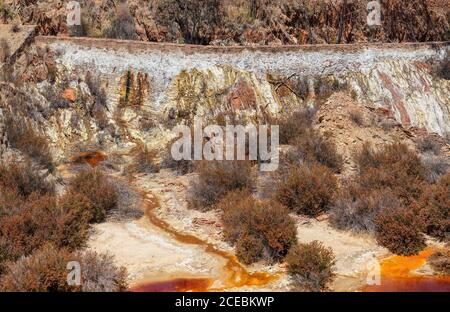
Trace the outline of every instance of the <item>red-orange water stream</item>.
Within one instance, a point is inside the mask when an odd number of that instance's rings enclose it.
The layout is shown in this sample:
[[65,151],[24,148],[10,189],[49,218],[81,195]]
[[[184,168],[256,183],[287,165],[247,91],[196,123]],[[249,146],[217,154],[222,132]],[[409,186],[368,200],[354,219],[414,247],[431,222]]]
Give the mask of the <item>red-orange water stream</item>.
[[376,285],[366,286],[361,290],[369,292],[434,292],[438,291],[443,292],[450,292],[450,276],[429,276],[416,274],[413,271],[419,268],[425,264],[428,257],[434,252],[434,248],[428,248],[414,256],[393,256],[386,259],[381,262],[381,285]]
[[[218,291],[230,288],[248,286],[259,286],[264,285],[276,279],[278,276],[263,272],[249,273],[239,262],[235,256],[224,251],[217,249],[214,245],[203,240],[195,236],[189,234],[179,233],[166,222],[160,219],[155,215],[153,210],[159,206],[159,201],[154,198],[145,200],[145,209],[146,215],[150,222],[165,232],[170,234],[178,241],[187,244],[196,245],[205,247],[205,251],[214,254],[227,260],[224,270],[226,276],[222,282],[223,287],[217,288],[212,288],[213,279],[185,278],[181,278],[158,282],[145,283],[137,286],[131,289],[133,291]],[[145,199],[147,194],[143,193]]]

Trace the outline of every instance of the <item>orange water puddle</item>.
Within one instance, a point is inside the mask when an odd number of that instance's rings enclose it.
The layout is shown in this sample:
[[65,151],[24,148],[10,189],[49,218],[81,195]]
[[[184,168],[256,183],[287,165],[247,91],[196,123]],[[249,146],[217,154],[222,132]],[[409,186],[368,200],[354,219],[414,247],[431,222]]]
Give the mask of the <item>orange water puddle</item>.
[[362,291],[371,292],[450,292],[450,276],[425,276],[412,272],[425,264],[427,259],[436,250],[433,248],[427,248],[417,255],[411,256],[392,256],[386,259],[381,262],[381,285],[370,285],[363,287]]
[[131,291],[136,292],[201,292],[208,291],[212,283],[212,279],[194,278],[178,278],[166,281],[156,282],[139,285],[131,289]]
[[[247,286],[260,286],[265,285],[278,278],[278,276],[263,272],[249,273],[237,259],[234,255],[218,249],[214,245],[203,240],[195,236],[189,234],[179,233],[166,222],[160,219],[154,214],[153,210],[159,206],[159,201],[153,197],[151,200],[145,200],[145,209],[146,215],[150,222],[165,232],[170,234],[178,241],[187,244],[200,246],[204,247],[206,252],[211,253],[223,258],[227,261],[223,269],[226,276],[220,280],[223,286],[218,288],[212,287],[214,280],[205,278],[177,278],[165,281],[142,283],[129,290],[133,291],[163,292],[190,291],[196,292],[203,291],[221,291],[231,288]],[[143,198],[146,198],[147,193],[143,193]]]
[[107,159],[106,153],[105,155],[104,153],[97,151],[93,152],[85,152],[81,153],[78,155],[71,158],[71,162],[77,164],[88,164],[92,167],[96,167],[97,166],[103,161]]

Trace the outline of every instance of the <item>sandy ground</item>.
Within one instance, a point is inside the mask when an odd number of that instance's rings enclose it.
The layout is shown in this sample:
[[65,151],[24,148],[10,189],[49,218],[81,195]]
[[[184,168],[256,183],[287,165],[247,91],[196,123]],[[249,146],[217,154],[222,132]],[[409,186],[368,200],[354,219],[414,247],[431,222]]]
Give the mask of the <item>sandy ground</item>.
[[108,222],[94,225],[94,232],[88,243],[88,247],[98,252],[109,253],[113,255],[117,264],[126,267],[128,272],[131,286],[137,284],[141,281],[157,281],[169,279],[176,277],[213,277],[219,275],[220,268],[224,265],[223,259],[209,253],[199,246],[188,246],[177,241],[154,226],[144,216],[139,220],[119,222]]

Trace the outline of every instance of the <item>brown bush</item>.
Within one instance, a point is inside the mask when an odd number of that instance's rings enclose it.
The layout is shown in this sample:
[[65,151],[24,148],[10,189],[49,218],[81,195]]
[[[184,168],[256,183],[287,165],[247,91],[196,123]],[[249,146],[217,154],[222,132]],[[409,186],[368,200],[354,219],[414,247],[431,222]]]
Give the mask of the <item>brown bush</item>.
[[59,247],[65,247],[71,250],[84,246],[86,241],[87,241],[89,228],[89,222],[94,208],[91,201],[83,195],[72,191],[68,191],[61,196],[58,201],[57,227],[55,235],[52,239],[53,243]]
[[108,181],[107,177],[97,169],[91,169],[89,170],[81,171],[70,183],[68,187],[69,192],[78,193],[82,195],[90,201],[92,209],[90,213],[89,222],[101,222],[105,219],[108,212],[109,211],[117,207],[118,198],[116,190],[112,183]]
[[288,265],[288,271],[295,281],[296,285],[310,291],[322,291],[327,289],[327,285],[332,281],[335,275],[333,271],[333,267],[335,263],[335,258],[331,248],[326,248],[319,241],[314,241],[308,244],[300,244],[291,248],[286,258]]
[[5,126],[8,137],[8,141],[13,148],[16,148],[40,164],[53,171],[54,167],[53,160],[48,140],[42,135],[36,132],[31,125],[22,119],[15,118],[8,114],[5,119]]
[[360,110],[355,109],[353,109],[349,112],[350,118],[356,125],[361,126],[364,124],[364,119],[363,115]]
[[286,176],[282,177],[276,188],[276,198],[284,205],[299,214],[303,214],[314,217],[328,210],[332,204],[333,196],[337,188],[337,181],[331,170],[324,166],[312,164],[298,167],[291,167]]
[[159,166],[156,159],[157,157],[157,151],[153,149],[149,149],[146,145],[138,145],[134,150],[134,154],[133,164],[131,169],[136,172],[143,173],[143,172],[148,173],[154,173],[159,171]]
[[335,145],[328,139],[325,138],[315,130],[310,130],[305,132],[302,136],[297,137],[293,142],[296,152],[299,156],[304,162],[317,162],[332,169],[336,172],[340,172],[342,168],[343,162],[342,157],[337,153]]
[[367,232],[374,233],[375,229],[374,218],[381,212],[385,210],[389,210],[400,205],[399,201],[393,193],[387,189],[380,190],[374,189],[365,189],[353,184],[344,186],[337,194],[336,198],[330,210],[330,221],[332,225],[340,229],[349,229],[358,232]]
[[207,210],[211,208],[230,191],[238,189],[251,189],[254,185],[254,174],[250,161],[200,161],[195,165],[195,170],[198,174],[197,179],[191,182],[189,192],[189,200],[192,207],[201,210]]
[[450,171],[450,159],[445,156],[422,155],[421,159],[423,167],[425,168],[425,178],[427,182],[432,183],[436,183],[439,179]]
[[65,250],[59,250],[55,247],[51,245],[46,245],[32,255],[22,258],[16,262],[8,264],[6,271],[0,280],[0,290],[5,291],[18,291],[23,292],[28,291],[51,292],[64,291],[62,292],[72,291],[76,288],[67,285],[67,276],[68,272],[66,269],[67,263],[73,260],[70,253]]
[[[13,291],[30,292],[34,291],[45,292],[104,291],[123,291],[127,289],[127,284],[126,280],[127,276],[125,269],[116,267],[113,262],[111,256],[91,252],[79,253],[72,253],[65,249],[58,249],[51,244],[47,244],[31,255],[23,258],[14,263],[9,263],[4,274],[0,280],[0,290],[5,291]],[[71,286],[67,284],[67,264],[71,261],[79,261],[81,270],[81,286]]]
[[222,20],[223,12],[221,4],[219,0],[188,0],[184,1],[166,0],[158,4],[156,17],[158,22],[169,29],[176,29],[180,34],[186,44],[209,44]]
[[11,192],[5,193],[1,194],[4,196],[0,205],[0,267],[3,262],[8,261],[14,261],[24,255],[28,255],[36,249],[43,245],[47,240],[53,237],[56,227],[56,218],[53,218],[53,214],[56,210],[56,203],[53,197],[48,195],[40,196],[33,194],[26,200],[16,196]]
[[243,236],[238,239],[236,243],[236,255],[239,260],[240,261],[245,264],[250,264],[255,262],[263,258],[265,249],[262,239],[256,236],[245,233],[244,232]]
[[88,215],[92,209],[89,202],[79,194],[65,194],[57,201],[55,197],[51,195],[39,195],[34,193],[25,199],[13,190],[8,191],[0,191],[1,196],[0,205],[0,273],[2,264],[6,261],[14,261],[23,256],[27,256],[46,243],[50,242],[59,247],[65,247],[71,250],[84,246],[88,236]]
[[296,242],[296,229],[294,221],[290,218],[288,210],[276,202],[270,201],[261,201],[257,200],[246,190],[231,191],[216,207],[223,211],[222,220],[224,227],[224,234],[226,239],[231,242],[236,244],[236,252],[239,259],[248,264],[257,261],[262,258],[268,259],[279,260],[284,257],[292,244]]
[[429,186],[423,193],[418,204],[421,210],[420,213],[420,217],[424,224],[426,233],[442,240],[450,240],[450,215],[449,211],[450,203],[450,173],[444,176],[434,185]]
[[118,10],[117,15],[113,20],[110,27],[105,30],[103,36],[107,38],[119,39],[126,40],[134,40],[138,39],[138,38],[134,24],[134,21],[126,4],[122,4]]
[[304,136],[308,132],[310,131],[316,110],[315,108],[306,108],[298,110],[291,112],[284,113],[278,120],[274,121],[277,122],[279,126],[279,138],[280,144],[288,144],[293,142],[291,141],[300,136]]
[[436,272],[443,275],[450,275],[450,249],[448,248],[445,249],[441,251],[437,251],[430,256],[427,260],[427,261],[433,269]]
[[126,291],[128,287],[127,279],[128,275],[126,269],[123,267],[117,267],[114,262],[112,256],[107,254],[100,254],[91,251],[87,251],[83,253],[77,253],[80,260],[82,272],[81,289],[84,292],[119,292]]
[[423,191],[425,183],[426,170],[422,164],[418,155],[403,144],[397,143],[385,146],[380,151],[374,151],[369,145],[365,145],[362,150],[356,155],[356,159],[359,169],[359,174],[357,181],[361,187],[369,189],[384,189],[389,188],[400,198],[405,205],[408,205],[419,198]]
[[429,152],[435,155],[439,155],[441,150],[441,146],[440,145],[433,137],[429,136],[430,137],[426,137],[418,139],[416,143],[417,144],[417,148],[423,153]]
[[375,228],[376,238],[379,244],[385,247],[395,254],[404,255],[411,255],[416,254],[425,247],[425,240],[421,232],[421,226],[414,213],[411,209],[401,208],[396,208],[392,210],[385,210],[375,218]]
[[54,186],[45,180],[33,166],[29,160],[22,163],[13,162],[6,164],[0,164],[0,189],[12,189],[18,192],[19,195],[26,197],[33,193],[44,194],[50,194],[54,192]]

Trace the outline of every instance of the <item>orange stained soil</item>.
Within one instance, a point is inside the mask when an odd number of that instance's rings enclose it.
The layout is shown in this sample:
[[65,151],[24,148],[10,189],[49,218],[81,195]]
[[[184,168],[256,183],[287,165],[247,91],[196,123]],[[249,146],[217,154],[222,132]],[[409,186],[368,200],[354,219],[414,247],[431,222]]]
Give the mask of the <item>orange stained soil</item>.
[[104,153],[97,151],[94,152],[85,152],[81,153],[78,155],[71,158],[71,162],[78,164],[82,164],[86,163],[93,167],[99,166],[97,165],[108,158],[107,157]]
[[146,215],[152,224],[164,231],[170,234],[178,241],[187,244],[196,245],[205,247],[205,251],[226,259],[226,264],[223,269],[226,276],[221,280],[223,287],[217,288],[212,288],[213,279],[197,278],[179,278],[166,281],[144,283],[132,288],[131,291],[167,292],[174,291],[219,291],[231,288],[247,286],[263,286],[278,278],[278,276],[263,272],[250,273],[241,264],[234,255],[218,249],[214,245],[203,240],[195,236],[189,234],[179,233],[166,222],[160,219],[155,215],[153,210],[159,206],[159,201],[154,198],[145,200],[145,206]]
[[361,290],[368,292],[450,292],[450,276],[426,276],[412,272],[425,264],[428,257],[435,251],[434,248],[427,248],[417,255],[411,256],[392,256],[386,259],[381,262],[381,285],[374,285],[366,286]]

